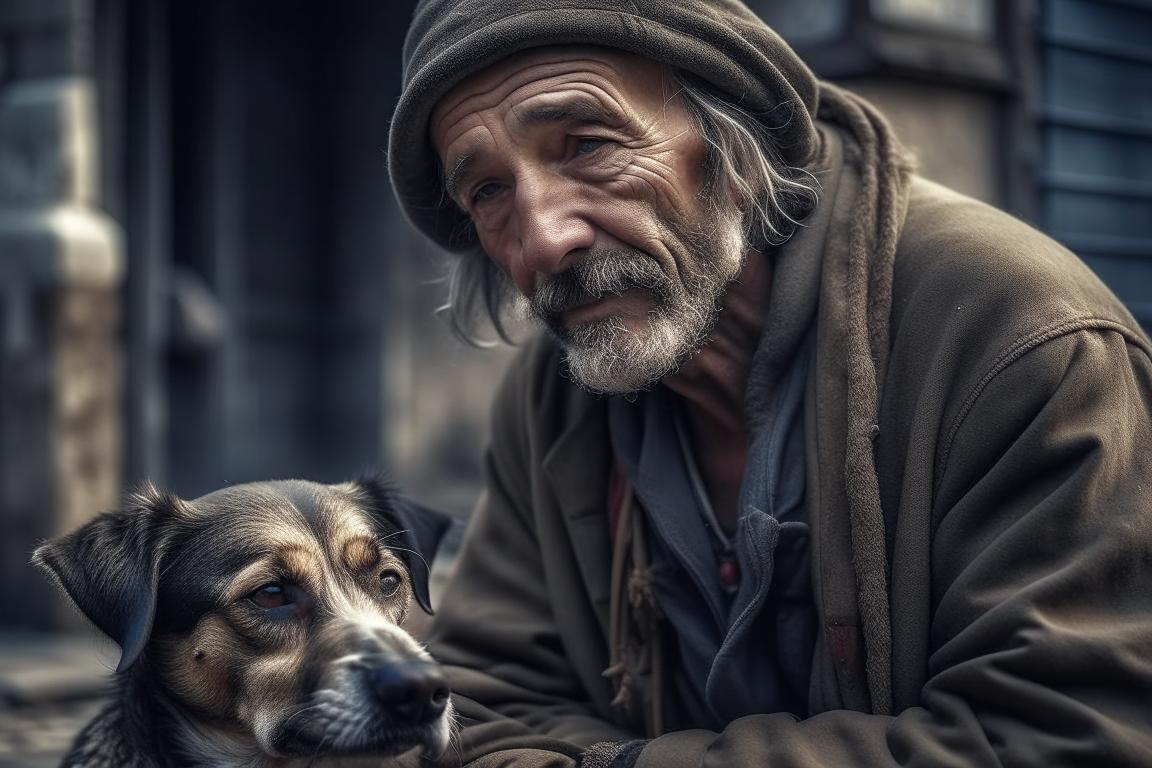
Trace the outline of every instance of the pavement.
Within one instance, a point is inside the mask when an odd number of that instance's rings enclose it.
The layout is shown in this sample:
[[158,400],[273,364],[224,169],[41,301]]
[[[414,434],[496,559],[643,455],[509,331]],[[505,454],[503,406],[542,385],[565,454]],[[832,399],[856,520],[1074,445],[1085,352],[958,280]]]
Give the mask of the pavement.
[[2,632],[0,636],[0,768],[45,768],[57,766],[75,735],[95,714],[102,703],[118,653],[114,645],[94,634],[44,634],[21,632]]

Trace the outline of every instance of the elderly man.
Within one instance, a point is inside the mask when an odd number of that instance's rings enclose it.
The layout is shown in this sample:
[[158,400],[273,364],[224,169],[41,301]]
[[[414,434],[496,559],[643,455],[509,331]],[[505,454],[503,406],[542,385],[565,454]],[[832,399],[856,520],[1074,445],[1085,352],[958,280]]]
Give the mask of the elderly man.
[[458,255],[451,304],[458,325],[517,301],[550,332],[524,346],[495,403],[485,490],[433,633],[433,651],[451,672],[462,718],[459,759],[479,765],[544,766],[1151,765],[1152,755],[1152,364],[1149,341],[1125,310],[1072,254],[1011,217],[916,177],[885,121],[866,103],[817,79],[780,39],[737,0],[425,0],[417,10],[405,50],[405,86],[390,133],[390,170],[406,215],[426,235]]

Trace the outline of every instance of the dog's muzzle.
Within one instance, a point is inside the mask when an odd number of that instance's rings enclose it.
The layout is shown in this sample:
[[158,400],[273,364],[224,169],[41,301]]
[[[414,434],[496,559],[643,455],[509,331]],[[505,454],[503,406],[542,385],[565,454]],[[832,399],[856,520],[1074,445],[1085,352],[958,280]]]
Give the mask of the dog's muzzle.
[[312,681],[296,711],[281,722],[274,737],[275,751],[283,756],[319,753],[329,755],[395,755],[417,747],[435,758],[444,752],[451,738],[452,722],[449,685],[441,669],[412,638],[394,625],[369,627],[346,623],[336,631],[328,633],[326,647],[314,649]]

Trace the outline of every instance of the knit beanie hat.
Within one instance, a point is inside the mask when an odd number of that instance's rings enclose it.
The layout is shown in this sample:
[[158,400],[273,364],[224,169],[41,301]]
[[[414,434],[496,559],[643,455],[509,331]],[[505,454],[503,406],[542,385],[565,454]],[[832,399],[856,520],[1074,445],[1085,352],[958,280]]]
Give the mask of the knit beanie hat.
[[390,126],[389,167],[395,192],[410,223],[446,249],[460,251],[475,245],[467,218],[443,192],[438,161],[429,138],[429,118],[438,101],[461,80],[519,51],[542,46],[572,44],[599,45],[628,51],[694,74],[727,95],[729,99],[773,128],[783,160],[790,166],[804,166],[813,154],[817,141],[813,120],[819,91],[816,77],[783,40],[739,0],[423,0],[418,5],[404,45],[403,91]]

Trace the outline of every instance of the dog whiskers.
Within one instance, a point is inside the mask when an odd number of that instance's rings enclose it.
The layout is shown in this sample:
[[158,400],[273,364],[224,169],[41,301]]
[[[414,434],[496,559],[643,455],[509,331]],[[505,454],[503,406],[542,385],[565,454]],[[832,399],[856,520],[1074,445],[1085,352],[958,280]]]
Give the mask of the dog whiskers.
[[[286,718],[281,726],[282,730],[288,728],[294,720],[305,714],[316,710],[324,706],[328,702],[322,701],[304,707],[290,715]],[[326,689],[318,692],[317,698],[330,691]]]
[[409,552],[421,560],[430,573],[431,571],[431,566],[423,556],[418,551],[402,547],[394,546],[388,548],[392,550],[397,551]]

